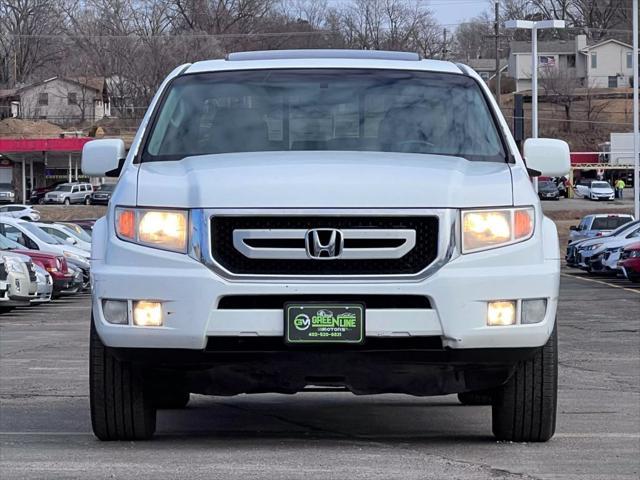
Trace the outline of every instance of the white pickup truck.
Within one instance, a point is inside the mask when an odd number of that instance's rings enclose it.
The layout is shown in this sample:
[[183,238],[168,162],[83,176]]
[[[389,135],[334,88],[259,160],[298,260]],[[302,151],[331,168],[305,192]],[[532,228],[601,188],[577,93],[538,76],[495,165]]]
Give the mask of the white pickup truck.
[[152,101],[128,152],[120,139],[95,140],[84,145],[82,171],[92,176],[120,176],[105,216],[94,225],[92,255],[93,301],[91,324],[90,393],[93,431],[100,440],[148,439],[155,431],[156,409],[185,407],[191,393],[214,395],[271,392],[294,394],[316,386],[341,387],[356,394],[401,393],[422,396],[458,393],[462,403],[491,402],[495,437],[515,441],[546,441],[554,435],[557,391],[557,341],[555,324],[559,285],[560,253],[555,225],[543,215],[530,175],[562,176],[570,169],[568,144],[552,139],[529,139],[524,146],[526,165],[483,79],[463,64],[426,60],[409,53],[362,51],[300,51],[246,52],[178,67],[167,78]]

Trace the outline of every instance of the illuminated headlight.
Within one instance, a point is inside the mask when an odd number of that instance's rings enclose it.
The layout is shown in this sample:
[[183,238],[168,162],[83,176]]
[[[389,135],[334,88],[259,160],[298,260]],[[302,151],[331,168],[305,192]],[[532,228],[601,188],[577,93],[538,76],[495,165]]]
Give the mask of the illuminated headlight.
[[23,274],[28,274],[28,270],[26,264],[18,259],[12,257],[2,256],[5,266],[6,271],[10,273]]
[[146,301],[135,301],[133,305],[133,324],[139,326],[145,326],[158,327],[163,325],[162,306],[160,302]]
[[492,326],[503,326],[514,325],[516,322],[516,300],[509,300],[507,301],[496,301],[488,302],[487,319],[487,325]]
[[462,211],[462,253],[469,253],[517,243],[529,239],[534,234],[535,216],[533,207],[526,208],[516,208],[493,210],[476,210]]
[[177,252],[186,253],[187,243],[188,212],[179,210],[159,210],[124,208],[116,208],[116,233],[120,239],[138,244]]

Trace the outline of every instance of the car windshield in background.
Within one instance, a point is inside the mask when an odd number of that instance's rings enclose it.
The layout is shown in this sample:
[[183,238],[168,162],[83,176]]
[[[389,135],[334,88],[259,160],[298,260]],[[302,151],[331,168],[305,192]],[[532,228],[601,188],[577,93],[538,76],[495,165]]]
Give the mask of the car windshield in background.
[[72,225],[63,225],[67,228],[68,228],[74,232],[75,236],[86,242],[92,243],[91,242],[92,240],[90,235],[84,230],[80,227],[76,225],[70,226]]
[[611,188],[611,186],[606,182],[592,182],[591,187],[592,188]]
[[53,190],[56,191],[60,191],[69,192],[71,191],[72,187],[71,185],[59,185]]
[[551,181],[541,181],[543,182],[539,182],[539,188],[552,189],[557,189],[557,187],[555,183]]
[[58,244],[62,243],[56,239],[37,226],[27,222],[25,222],[21,225],[40,240],[46,243],[51,244]]
[[7,183],[0,183],[0,190],[6,191],[7,190],[13,190],[13,188],[11,184]]
[[472,160],[505,162],[505,154],[493,119],[481,89],[472,78],[461,75],[413,71],[346,69],[295,69],[222,72],[185,75],[175,79],[164,97],[142,155],[142,161],[178,160],[188,156],[240,152],[283,151],[373,151],[452,155]]
[[114,190],[115,186],[116,185],[106,184],[101,186],[100,186],[98,190],[96,191],[107,192],[111,192]]
[[592,230],[612,230],[617,228],[631,221],[630,217],[617,217],[614,216],[610,217],[597,217],[595,218],[591,227]]

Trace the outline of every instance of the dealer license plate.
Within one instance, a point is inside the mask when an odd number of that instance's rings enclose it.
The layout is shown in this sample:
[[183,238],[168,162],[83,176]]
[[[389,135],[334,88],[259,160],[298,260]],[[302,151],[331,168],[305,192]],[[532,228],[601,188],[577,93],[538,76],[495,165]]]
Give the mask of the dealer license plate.
[[284,310],[284,322],[285,342],[293,344],[326,343],[344,343],[355,344],[364,342],[365,332],[365,309],[364,304],[324,303],[286,303]]

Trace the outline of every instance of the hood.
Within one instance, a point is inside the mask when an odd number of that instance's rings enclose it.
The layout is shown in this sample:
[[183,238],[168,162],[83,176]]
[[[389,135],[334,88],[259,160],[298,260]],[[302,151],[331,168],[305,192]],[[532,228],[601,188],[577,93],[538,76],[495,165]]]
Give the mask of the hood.
[[28,257],[46,260],[51,260],[55,262],[55,259],[61,255],[53,254],[35,250],[18,249],[12,250],[12,252],[28,256]]
[[188,157],[179,161],[142,163],[139,169],[137,203],[142,206],[241,208],[379,208],[471,207],[509,205],[513,204],[511,175],[508,163],[474,162],[451,156],[378,152],[355,152],[314,151],[310,152],[268,152],[223,154]]
[[603,194],[607,194],[614,193],[614,191],[612,187],[597,187],[595,188],[591,188],[591,190],[592,192],[597,194],[599,193]]
[[3,250],[0,254],[2,256],[12,257],[17,259],[23,262],[28,262],[32,259],[29,256],[25,255],[12,251]]

